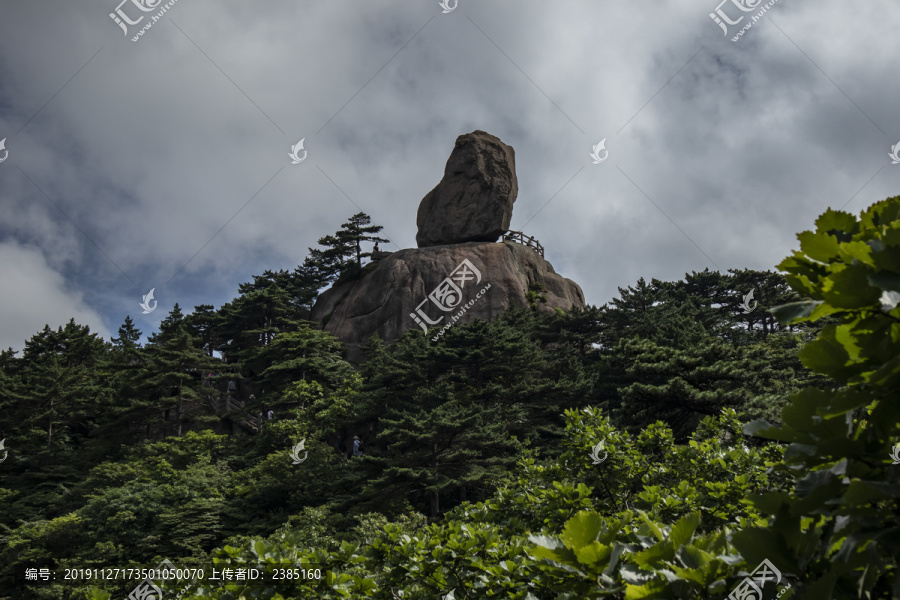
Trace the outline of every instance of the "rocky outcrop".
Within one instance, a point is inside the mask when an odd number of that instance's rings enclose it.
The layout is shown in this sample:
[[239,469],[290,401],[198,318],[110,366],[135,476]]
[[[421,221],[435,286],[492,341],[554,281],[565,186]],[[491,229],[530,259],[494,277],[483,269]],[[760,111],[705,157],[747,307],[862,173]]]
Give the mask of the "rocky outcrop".
[[539,311],[566,310],[585,306],[583,292],[576,283],[557,274],[543,256],[543,248],[531,238],[514,231],[518,244],[505,235],[503,243],[496,240],[508,230],[518,190],[513,149],[483,130],[459,136],[440,183],[420,201],[417,218],[417,248],[400,250],[392,253],[376,252],[356,280],[339,281],[318,297],[309,317],[346,343],[348,359],[362,360],[360,348],[373,334],[391,342],[410,329],[424,329],[435,343],[453,325],[494,318],[510,307],[534,307]]
[[[333,286],[319,297],[310,317],[347,344],[349,359],[360,359],[359,346],[370,338],[373,333],[386,340],[394,340],[408,329],[430,327],[441,328],[478,319],[487,320],[499,315],[509,306],[529,307],[528,292],[536,289],[547,301],[535,303],[538,310],[550,311],[557,307],[565,310],[584,306],[583,292],[576,283],[557,274],[549,263],[531,248],[512,242],[493,243],[471,242],[467,243],[397,251],[383,258],[365,272],[361,279]],[[431,336],[436,342],[440,330],[432,329]]]
[[495,242],[509,228],[513,207],[518,192],[514,150],[494,136],[482,131],[476,131],[458,137],[454,148],[447,162],[442,180],[420,202],[417,215],[417,244],[419,248],[476,241]]

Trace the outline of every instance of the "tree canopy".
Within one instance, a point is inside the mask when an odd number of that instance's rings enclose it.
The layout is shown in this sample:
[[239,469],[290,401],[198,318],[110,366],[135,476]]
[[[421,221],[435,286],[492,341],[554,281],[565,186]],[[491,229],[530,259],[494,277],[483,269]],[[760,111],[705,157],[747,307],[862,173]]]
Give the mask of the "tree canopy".
[[[522,600],[694,598],[900,598],[900,521],[900,196],[877,203],[858,215],[829,210],[799,237],[800,249],[777,266],[782,273],[745,270],[689,272],[682,281],[639,280],[604,306],[549,313],[511,309],[491,321],[455,326],[436,344],[417,328],[390,344],[373,337],[360,364],[345,362],[341,343],[306,320],[310,303],[324,283],[358,272],[375,232],[361,213],[344,224],[336,253],[315,255],[294,271],[267,272],[240,286],[237,298],[219,308],[202,304],[186,315],[177,304],[145,344],[129,316],[109,343],[75,322],[36,333],[21,352],[0,351],[0,434],[7,455],[0,465],[0,599],[125,598],[141,582],[127,579],[63,581],[31,586],[16,578],[23,568],[157,567],[163,560],[207,573],[154,582],[168,596],[192,599],[511,599]],[[267,581],[209,580],[213,567],[221,573],[254,567]],[[362,440],[362,455],[351,454],[354,437]]]

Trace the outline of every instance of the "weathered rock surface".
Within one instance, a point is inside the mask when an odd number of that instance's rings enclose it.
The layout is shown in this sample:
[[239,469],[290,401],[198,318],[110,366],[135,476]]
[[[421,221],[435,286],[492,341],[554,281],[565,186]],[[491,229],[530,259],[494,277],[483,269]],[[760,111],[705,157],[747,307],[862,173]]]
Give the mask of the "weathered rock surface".
[[476,241],[495,242],[509,227],[514,203],[518,192],[514,150],[494,136],[479,130],[459,136],[447,162],[442,180],[422,200],[418,208],[416,241],[419,248]]
[[[540,284],[547,303],[537,302],[538,310],[549,311],[557,307],[566,310],[584,306],[584,294],[576,283],[555,273],[552,266],[535,251],[523,245],[510,242],[495,243],[472,242],[468,243],[397,251],[374,263],[361,279],[334,286],[319,296],[310,317],[347,344],[348,358],[355,360],[362,358],[358,347],[376,333],[383,339],[392,341],[408,329],[421,327],[412,313],[429,326],[442,327],[458,316],[457,324],[479,319],[487,320],[499,315],[509,306],[525,307],[529,305],[527,294],[535,284]],[[466,259],[477,273],[464,264]]]

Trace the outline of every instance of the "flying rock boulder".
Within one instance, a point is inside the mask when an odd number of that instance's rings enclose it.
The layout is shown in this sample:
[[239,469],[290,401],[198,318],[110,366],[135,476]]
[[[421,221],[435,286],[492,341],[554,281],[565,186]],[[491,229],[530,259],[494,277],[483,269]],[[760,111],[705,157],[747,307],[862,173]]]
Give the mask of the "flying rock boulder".
[[459,136],[447,162],[442,180],[421,200],[417,215],[417,244],[419,248],[469,242],[496,242],[509,228],[513,207],[518,192],[514,150],[496,137],[480,130]]
[[584,295],[578,284],[556,273],[544,256],[543,247],[530,237],[512,234],[499,243],[497,239],[508,230],[517,189],[513,149],[483,130],[460,136],[448,161],[442,181],[419,203],[417,248],[409,248],[390,253],[378,252],[356,277],[340,279],[318,297],[309,318],[346,343],[346,357],[355,362],[363,360],[362,346],[374,335],[391,342],[411,329],[425,331],[431,343],[440,343],[443,335],[454,325],[496,318],[511,306],[545,312],[585,307]]

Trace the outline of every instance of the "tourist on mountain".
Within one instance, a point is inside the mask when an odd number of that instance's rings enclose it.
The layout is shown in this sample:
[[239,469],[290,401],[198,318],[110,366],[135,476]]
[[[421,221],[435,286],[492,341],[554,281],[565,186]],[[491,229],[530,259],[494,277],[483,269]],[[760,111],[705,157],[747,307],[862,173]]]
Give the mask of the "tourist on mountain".
[[363,448],[361,439],[357,436],[354,436],[353,441],[353,452],[352,450],[353,455],[358,457],[363,455]]
[[228,381],[227,388],[227,392],[230,394],[237,394],[237,387],[236,383],[233,379]]

